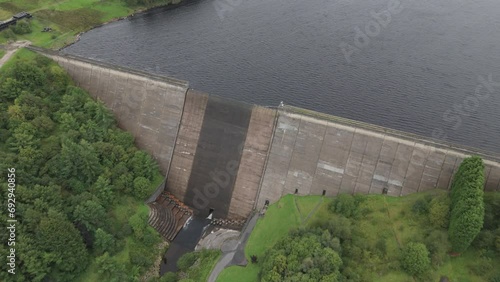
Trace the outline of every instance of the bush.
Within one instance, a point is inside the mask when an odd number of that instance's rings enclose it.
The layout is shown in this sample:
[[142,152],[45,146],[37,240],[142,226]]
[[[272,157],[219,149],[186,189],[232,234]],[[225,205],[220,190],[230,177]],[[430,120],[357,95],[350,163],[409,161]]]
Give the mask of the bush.
[[448,258],[448,252],[450,247],[447,238],[446,233],[441,231],[435,230],[426,236],[425,240],[425,244],[430,253],[431,263],[436,268],[440,267]]
[[405,246],[402,252],[401,265],[406,272],[411,275],[417,275],[422,274],[429,269],[430,263],[429,252],[424,244],[420,243],[410,243]]
[[167,272],[166,274],[162,276],[159,280],[161,282],[176,282],[178,281],[177,276],[177,274],[173,272]]
[[12,29],[7,29],[2,32],[4,38],[10,40],[8,39],[15,41],[17,38],[15,34]]
[[339,194],[332,203],[329,209],[333,212],[338,213],[348,218],[357,215],[358,210],[358,204],[356,200],[352,195],[346,194]]
[[19,35],[28,34],[32,32],[31,24],[29,20],[20,20],[22,21],[18,21],[16,25],[11,26],[11,28],[14,33]]
[[450,199],[446,196],[440,196],[432,199],[429,206],[429,210],[428,214],[430,223],[434,226],[440,228],[447,228],[449,224],[450,205],[451,203]]
[[198,257],[196,253],[194,252],[189,252],[191,253],[187,253],[180,257],[177,262],[177,266],[181,271],[185,271],[194,264]]
[[483,258],[485,257],[474,260],[475,261],[470,264],[469,263],[468,267],[472,273],[478,276],[482,276],[488,273],[491,273],[494,267],[493,268],[492,262],[490,258]]
[[413,204],[412,208],[412,212],[413,212],[420,215],[427,214],[429,210],[429,202],[424,199],[419,199]]
[[482,230],[478,235],[473,242],[473,245],[479,249],[494,249],[495,245],[495,236],[493,232],[488,230]]

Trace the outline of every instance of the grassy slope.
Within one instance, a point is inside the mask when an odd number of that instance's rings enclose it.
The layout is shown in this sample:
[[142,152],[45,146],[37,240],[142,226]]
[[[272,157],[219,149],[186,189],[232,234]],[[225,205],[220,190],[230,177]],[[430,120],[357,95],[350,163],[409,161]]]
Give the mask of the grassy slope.
[[[414,202],[430,194],[435,195],[445,193],[445,191],[437,190],[414,194],[403,197],[393,197],[378,195],[369,195],[361,205],[360,210],[364,209],[367,214],[364,218],[356,221],[357,225],[361,226],[367,241],[374,245],[380,237],[385,238],[387,249],[387,259],[380,264],[375,271],[373,268],[365,270],[372,276],[372,281],[379,282],[391,282],[414,281],[411,277],[401,271],[390,270],[388,265],[398,260],[400,251],[399,246],[423,237],[423,230],[428,228],[428,221],[424,218],[412,215],[411,208]],[[265,217],[259,220],[250,238],[245,250],[247,257],[254,254],[260,257],[277,241],[286,235],[289,230],[299,226],[300,216],[293,202],[293,195],[287,195],[277,203],[271,205]],[[438,269],[434,273],[433,281],[439,281],[441,275],[447,276],[453,281],[463,282],[484,281],[484,279],[473,274],[467,268],[476,261],[478,257],[477,250],[470,249],[459,257],[451,258]],[[246,281],[251,282],[258,281],[259,266],[255,264],[250,264],[244,268],[235,266],[225,269],[218,278],[218,282]],[[324,202],[307,223],[307,226],[313,227],[325,221],[334,216],[327,209],[333,198],[324,198]],[[317,195],[310,197],[296,197],[300,210],[312,210],[318,201]],[[500,265],[500,259],[497,259],[496,265]],[[439,232],[446,233],[446,229]]]
[[[245,251],[248,261],[250,261],[250,256],[255,255],[258,257],[263,257],[268,249],[272,247],[278,240],[287,235],[289,230],[299,226],[300,222],[300,215],[296,208],[295,204],[293,200],[294,195],[287,195],[274,204],[269,207],[264,217],[259,219],[250,237],[247,245]],[[224,270],[216,281],[231,282],[235,281],[244,282],[252,282],[257,281],[259,270],[258,266],[254,264],[250,264],[244,268],[236,266],[230,267]],[[272,226],[272,228],[267,227]]]
[[[34,15],[32,21],[33,32],[27,35],[17,36],[17,39],[24,39],[32,41],[34,45],[49,48],[60,48],[74,41],[77,34],[93,27],[117,18],[125,17],[136,11],[144,9],[145,7],[136,7],[132,8],[128,7],[120,0],[15,0],[0,0],[0,20],[5,20],[20,11],[28,11]],[[157,5],[165,5],[171,3],[175,3],[180,1],[164,0]],[[40,31],[47,26],[52,27],[54,31],[45,33]],[[8,41],[5,37],[1,35],[5,32],[0,32],[0,45]]]

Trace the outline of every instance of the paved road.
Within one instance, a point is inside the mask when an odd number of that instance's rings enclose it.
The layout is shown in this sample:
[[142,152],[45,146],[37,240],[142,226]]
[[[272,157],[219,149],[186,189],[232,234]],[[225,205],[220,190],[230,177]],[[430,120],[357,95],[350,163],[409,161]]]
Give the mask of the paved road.
[[208,282],[215,282],[220,273],[227,267],[234,265],[239,265],[243,266],[247,264],[246,258],[244,253],[244,249],[252,231],[259,217],[259,213],[256,213],[250,220],[244,231],[243,230],[237,243],[234,245],[230,242],[227,243],[232,245],[226,247],[222,246],[223,254],[221,258],[217,263],[211,273],[208,279]]
[[18,41],[13,43],[12,43],[5,46],[6,52],[6,53],[0,60],[0,68],[2,67],[4,63],[8,61],[15,52],[20,48],[26,47],[32,44],[31,43],[30,41]]

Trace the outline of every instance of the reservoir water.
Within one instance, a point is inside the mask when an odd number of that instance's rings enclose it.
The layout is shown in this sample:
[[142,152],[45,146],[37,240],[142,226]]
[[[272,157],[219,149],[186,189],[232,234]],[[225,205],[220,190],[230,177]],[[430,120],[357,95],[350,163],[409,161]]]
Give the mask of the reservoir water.
[[161,74],[189,81],[191,87],[208,93],[263,105],[277,106],[280,102],[349,118],[500,153],[500,30],[500,0],[345,0],[191,0],[176,9],[160,8],[100,27],[84,34],[79,42],[65,49],[64,52]]

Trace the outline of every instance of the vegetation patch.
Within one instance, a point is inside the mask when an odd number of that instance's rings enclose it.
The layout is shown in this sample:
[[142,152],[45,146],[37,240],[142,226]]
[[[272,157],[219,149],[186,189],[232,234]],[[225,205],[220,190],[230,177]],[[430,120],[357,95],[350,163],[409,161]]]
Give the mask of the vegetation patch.
[[[16,233],[19,240],[16,244],[16,281],[137,281],[143,272],[149,269],[162,250],[156,248],[162,241],[160,235],[148,225],[148,207],[142,203],[157,187],[162,180],[157,165],[148,154],[135,148],[132,135],[117,128],[113,115],[101,102],[93,100],[85,91],[75,86],[65,72],[51,60],[26,50],[21,50],[0,71],[0,171],[15,167],[16,181],[16,219],[19,224]],[[6,174],[1,174],[1,199],[7,199]],[[11,281],[5,265],[1,265],[0,281]],[[0,254],[5,257],[8,252],[7,246],[0,245]],[[3,213],[0,228],[6,228],[7,217]],[[1,232],[0,239],[7,241],[7,233]]]
[[202,251],[186,253],[177,261],[177,265],[179,269],[178,273],[169,272],[165,273],[161,278],[155,278],[149,281],[151,282],[175,282],[180,281],[184,282],[199,281],[207,281],[211,271],[217,262],[221,255],[220,250],[202,250]]
[[[270,206],[264,218],[260,219],[249,240],[246,250],[247,257],[255,254],[258,258],[257,263],[250,263],[245,267],[234,266],[226,269],[222,272],[217,281],[320,281],[372,281],[378,282],[425,281],[438,281],[442,277],[446,277],[451,281],[493,281],[500,273],[496,266],[500,264],[500,201],[500,193],[486,193],[484,197],[485,215],[484,227],[468,249],[459,256],[450,256],[451,244],[448,235],[448,226],[451,202],[448,193],[442,190],[434,190],[401,197],[393,197],[381,195],[348,195],[332,198],[326,198],[307,224],[301,227],[296,223],[300,216],[291,217],[290,214],[298,214],[288,202],[291,197],[304,202],[312,202],[293,195],[286,196],[277,203]],[[325,256],[320,250],[330,249],[338,255],[341,261],[332,258],[328,267],[321,265]],[[278,232],[273,234],[275,226],[287,225],[288,220],[289,232]],[[252,246],[263,244],[266,248],[258,251]],[[272,243],[266,242],[265,237],[272,238]],[[286,213],[278,212],[287,207]]]
[[[7,29],[0,32],[0,44],[21,39],[31,41],[34,45],[47,48],[61,48],[73,42],[79,33],[85,31],[109,21],[127,16],[137,11],[141,11],[151,7],[163,5],[176,4],[181,1],[161,0],[134,1],[122,0],[21,0],[17,1],[4,0],[0,0],[0,20],[5,20],[11,17],[18,12],[25,11],[34,15],[30,21],[32,26],[33,32],[22,36],[15,36],[11,29]],[[48,31],[42,31],[47,27],[52,29]]]
[[101,12],[90,8],[79,8],[74,10],[65,10],[63,11],[51,9],[53,10],[40,10],[35,12],[34,16],[44,20],[52,22],[65,29],[70,30],[85,30],[97,25],[101,23],[101,18],[103,15]]

